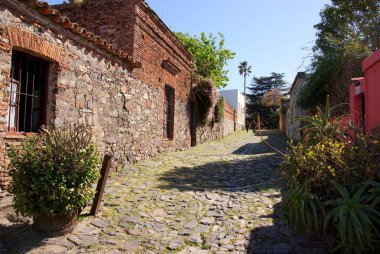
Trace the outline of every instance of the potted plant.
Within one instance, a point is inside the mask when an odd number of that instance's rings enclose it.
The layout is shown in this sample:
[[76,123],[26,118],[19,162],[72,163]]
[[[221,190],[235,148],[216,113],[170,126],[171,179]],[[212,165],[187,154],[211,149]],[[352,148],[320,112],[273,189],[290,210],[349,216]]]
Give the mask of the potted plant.
[[94,192],[93,184],[99,179],[99,161],[95,145],[91,141],[91,133],[83,126],[67,126],[55,129],[43,127],[38,134],[25,137],[21,145],[11,147],[8,154],[11,160],[10,167],[10,175],[13,179],[9,189],[10,193],[14,195],[14,208],[17,213],[34,219],[34,227],[42,231],[54,232],[59,234],[71,231],[75,225],[77,215],[79,210],[83,208],[92,199]]

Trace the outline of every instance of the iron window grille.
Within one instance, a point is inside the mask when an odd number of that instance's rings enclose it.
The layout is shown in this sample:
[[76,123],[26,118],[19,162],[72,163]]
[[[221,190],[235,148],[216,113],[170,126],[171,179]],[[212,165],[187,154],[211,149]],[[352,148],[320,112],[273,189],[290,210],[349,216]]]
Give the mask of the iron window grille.
[[9,94],[10,93],[8,115],[8,131],[21,132],[37,132],[44,123],[45,125],[45,114],[47,79],[49,63],[41,59],[32,56],[28,54],[17,51],[12,51],[12,57],[11,72]]
[[164,131],[164,138],[171,139],[175,138],[174,137],[174,122],[175,102],[175,90],[171,87],[167,85],[165,87],[164,109],[164,127],[163,125]]

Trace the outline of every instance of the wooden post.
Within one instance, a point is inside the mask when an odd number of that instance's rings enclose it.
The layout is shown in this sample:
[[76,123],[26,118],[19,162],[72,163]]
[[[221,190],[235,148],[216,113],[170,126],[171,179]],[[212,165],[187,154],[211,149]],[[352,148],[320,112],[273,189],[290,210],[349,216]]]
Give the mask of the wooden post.
[[97,214],[100,208],[101,202],[103,195],[106,183],[109,173],[113,156],[108,154],[105,154],[102,165],[101,172],[101,176],[98,182],[96,192],[92,206],[90,214],[94,216]]
[[258,118],[257,122],[258,130],[261,130],[261,126],[260,113],[258,113]]

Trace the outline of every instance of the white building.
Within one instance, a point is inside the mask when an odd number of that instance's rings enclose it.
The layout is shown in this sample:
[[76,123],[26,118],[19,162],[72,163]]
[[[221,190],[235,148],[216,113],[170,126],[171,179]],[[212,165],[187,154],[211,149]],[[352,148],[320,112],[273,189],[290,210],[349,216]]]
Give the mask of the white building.
[[286,134],[290,139],[299,140],[302,138],[302,128],[304,123],[298,118],[302,116],[308,115],[307,111],[297,105],[297,101],[302,88],[307,82],[308,76],[303,72],[298,72],[293,83],[289,93],[290,97],[289,98],[289,107],[286,114],[287,123],[286,126]]
[[240,93],[238,89],[233,89],[231,90],[222,90],[220,91],[220,95],[225,98],[226,101],[235,109],[236,113],[236,121],[237,123],[236,130],[243,130],[245,127],[245,109],[246,101],[245,96],[241,93]]

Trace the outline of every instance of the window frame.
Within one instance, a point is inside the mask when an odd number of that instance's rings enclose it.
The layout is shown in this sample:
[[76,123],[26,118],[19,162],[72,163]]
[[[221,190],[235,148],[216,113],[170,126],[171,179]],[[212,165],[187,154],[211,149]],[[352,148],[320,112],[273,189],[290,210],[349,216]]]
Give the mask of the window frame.
[[[7,134],[36,133],[42,125],[46,124],[46,113],[48,89],[48,80],[50,63],[42,58],[36,57],[28,53],[14,49],[12,51],[12,55],[9,84],[9,96],[7,120]],[[36,125],[36,130],[33,125],[34,100],[38,99],[38,121]],[[24,124],[23,128],[20,128],[20,116],[21,98],[23,95],[25,100],[24,105]],[[29,95],[29,72],[32,72],[32,93]],[[26,80],[22,80],[23,70],[23,64],[27,65],[26,75]],[[38,95],[35,95],[35,82],[39,82],[40,91]],[[27,108],[28,99],[31,99],[31,108]],[[37,71],[36,65],[39,69],[38,81],[36,81]],[[33,65],[33,72],[28,65],[32,63]],[[27,123],[26,119],[30,120],[29,127],[26,127]],[[17,83],[16,91],[14,90],[13,85]],[[12,127],[10,124],[11,122],[11,118],[14,118]],[[11,115],[12,107],[14,110],[14,116]],[[24,88],[25,93],[21,92]]]

